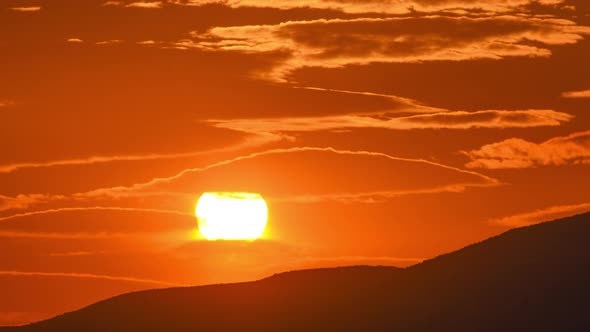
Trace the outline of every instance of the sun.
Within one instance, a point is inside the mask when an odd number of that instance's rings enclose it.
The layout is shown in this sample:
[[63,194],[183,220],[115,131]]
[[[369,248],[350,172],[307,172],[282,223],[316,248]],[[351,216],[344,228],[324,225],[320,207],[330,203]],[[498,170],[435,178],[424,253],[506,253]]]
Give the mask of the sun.
[[255,240],[261,236],[266,226],[268,217],[268,209],[265,201],[260,194],[256,193],[236,192],[205,192],[200,197],[196,206],[195,212],[198,222],[199,230],[204,237],[208,240]]

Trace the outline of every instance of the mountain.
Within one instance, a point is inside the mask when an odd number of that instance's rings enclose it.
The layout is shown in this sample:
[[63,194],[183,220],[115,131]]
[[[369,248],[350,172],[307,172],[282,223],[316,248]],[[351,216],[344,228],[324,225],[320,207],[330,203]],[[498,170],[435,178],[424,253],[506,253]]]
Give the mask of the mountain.
[[590,331],[590,213],[512,230],[487,240],[404,269],[365,266],[309,270],[284,273],[253,282],[144,291],[121,295],[48,320],[21,327],[0,329],[4,331],[26,332],[31,331],[244,331],[329,331],[333,330],[376,331]]

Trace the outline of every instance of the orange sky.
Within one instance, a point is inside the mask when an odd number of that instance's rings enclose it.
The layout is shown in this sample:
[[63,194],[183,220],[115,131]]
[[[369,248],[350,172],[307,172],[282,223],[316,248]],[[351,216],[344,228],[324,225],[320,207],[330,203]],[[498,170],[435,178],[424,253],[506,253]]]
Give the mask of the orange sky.
[[[588,180],[590,174],[590,4],[585,0],[366,0],[186,0],[146,1],[2,0],[0,12],[0,325],[24,323],[72,310],[116,294],[148,288],[249,280],[295,268],[363,264],[406,266],[519,226],[590,210]],[[194,205],[203,191],[248,191],[261,193],[267,200],[270,216],[264,239],[253,242],[209,242],[196,237]]]

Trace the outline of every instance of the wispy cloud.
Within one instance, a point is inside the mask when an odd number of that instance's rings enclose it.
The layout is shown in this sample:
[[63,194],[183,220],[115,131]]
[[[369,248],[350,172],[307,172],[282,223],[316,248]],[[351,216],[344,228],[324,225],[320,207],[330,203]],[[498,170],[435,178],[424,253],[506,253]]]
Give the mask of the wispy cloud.
[[28,6],[26,7],[14,7],[10,8],[11,10],[21,12],[37,12],[41,10],[43,8],[39,6]]
[[509,216],[497,219],[491,220],[491,223],[512,227],[521,227],[556,219],[584,212],[590,211],[590,203],[581,203],[583,204],[563,205],[553,206],[533,211]]
[[485,168],[492,169],[515,168],[526,168],[555,165],[553,166],[572,164],[590,164],[590,131],[584,131],[561,137],[556,137],[541,143],[535,143],[517,138],[512,138],[499,142],[485,145],[479,149],[470,151],[464,151],[462,152],[472,160],[465,165],[469,168]]
[[291,56],[263,76],[283,82],[293,70],[304,67],[322,67],[333,68],[354,64],[367,64],[377,62],[412,62],[442,60],[458,61],[477,59],[499,59],[516,56],[535,57],[547,57],[551,55],[550,46],[576,43],[590,33],[590,27],[580,26],[571,21],[561,19],[537,18],[505,15],[479,18],[465,17],[446,17],[442,16],[344,19],[324,19],[309,21],[294,21],[271,25],[259,25],[215,27],[205,33],[193,32],[192,39],[182,40],[175,46],[206,50],[251,53],[286,52]]
[[518,110],[514,111],[500,110],[488,110],[471,112],[454,111],[398,117],[394,114],[382,113],[317,117],[275,118],[218,120],[209,120],[217,127],[253,133],[301,132],[310,131],[321,131],[351,128],[377,128],[395,130],[434,129],[459,129],[482,128],[522,128],[546,126],[557,126],[572,119],[574,117],[566,113],[549,110]]
[[91,256],[106,253],[103,251],[71,251],[67,252],[53,252],[48,254],[48,256],[55,257],[72,257],[87,256]]
[[164,2],[160,1],[136,1],[132,2],[114,1],[108,1],[102,4],[105,6],[118,6],[130,8],[136,8],[155,9],[162,8]]
[[110,40],[108,40],[96,42],[95,44],[98,45],[105,45],[118,44],[123,42],[122,40],[114,39]]
[[413,195],[433,194],[440,193],[460,193],[465,191],[467,187],[488,187],[502,184],[489,182],[483,183],[476,183],[470,182],[468,183],[459,183],[443,186],[423,189],[388,191],[382,191],[351,193],[325,194],[311,195],[303,195],[280,197],[268,197],[272,202],[291,203],[319,203],[329,201],[344,203],[361,203],[366,204],[381,203],[396,197],[402,196]]
[[76,38],[70,38],[66,40],[67,42],[74,43],[82,43],[83,41],[82,39]]
[[60,195],[34,194],[21,194],[14,197],[0,195],[0,211],[15,210],[22,209],[26,209],[33,205],[44,203],[51,201],[55,201],[60,200],[64,198],[64,196]]
[[86,273],[73,273],[51,272],[40,272],[24,271],[4,270],[0,270],[0,276],[20,276],[49,277],[72,278],[97,279],[105,280],[129,282],[148,284],[163,286],[187,286],[182,284],[164,281],[124,276],[115,276]]
[[590,90],[582,90],[580,91],[571,91],[562,93],[562,97],[565,98],[590,98]]
[[[495,179],[479,173],[450,166],[422,159],[401,158],[378,152],[363,151],[340,150],[329,147],[325,148],[315,147],[292,147],[294,148],[273,149],[241,156],[211,164],[204,167],[186,169],[170,177],[155,178],[147,182],[135,184],[131,186],[124,186],[98,189],[87,192],[74,195],[77,198],[85,198],[105,196],[114,197],[132,197],[137,195],[141,196],[143,191],[148,191],[155,188],[156,186],[173,182],[191,174],[200,173],[240,162],[254,159],[265,156],[276,155],[285,155],[294,153],[311,152],[317,152],[348,156],[362,156],[383,158],[387,160],[402,162],[413,163],[417,165],[428,165],[433,167],[471,176],[480,181],[474,182],[473,186],[488,185],[486,186],[497,185],[499,182]],[[467,187],[471,184],[463,184]]]
[[392,110],[387,112],[396,113],[436,113],[447,112],[448,110],[440,108],[424,105],[413,99],[393,95],[377,93],[365,91],[357,91],[334,89],[306,86],[295,86],[292,88],[299,89],[328,92],[331,93],[335,93],[347,95],[356,95],[383,98],[387,99],[399,105],[399,108],[394,111]]
[[0,217],[0,221],[4,221],[9,220],[39,215],[53,214],[57,213],[79,211],[116,211],[139,212],[144,212],[166,214],[170,214],[182,216],[194,217],[193,215],[180,211],[170,210],[139,208],[113,207],[101,207],[96,206],[92,207],[68,207],[44,210],[27,212],[23,213],[15,214],[3,217]]
[[101,239],[106,239],[108,240],[118,238],[132,238],[146,235],[139,233],[128,233],[106,232],[43,232],[21,231],[9,231],[11,230],[4,231],[0,230],[0,238],[21,239],[43,239],[66,240],[78,240]]
[[[82,158],[55,160],[40,162],[25,162],[0,165],[0,173],[10,173],[20,169],[80,165],[90,165],[104,163],[126,161],[145,161],[154,160],[188,158],[222,152],[228,152],[235,151],[247,148],[257,147],[284,140],[291,139],[285,135],[269,133],[249,133],[250,135],[246,137],[240,142],[229,146],[216,149],[198,151],[181,153],[173,153],[167,154],[161,153],[130,155],[93,156]],[[0,198],[0,210],[1,208],[1,196]]]
[[[473,0],[373,0],[369,1],[347,0],[166,0],[167,4],[190,6],[199,6],[211,4],[219,4],[234,8],[249,7],[284,9],[307,8],[331,10],[335,10],[350,13],[372,13],[395,14],[404,14],[413,11],[430,12],[448,9],[457,10],[473,10],[497,12],[505,12],[514,10],[517,7],[532,3],[534,0],[509,0],[495,1]],[[544,5],[554,5],[562,3],[564,0],[537,0],[533,2]],[[117,1],[119,3],[124,7],[124,3]]]

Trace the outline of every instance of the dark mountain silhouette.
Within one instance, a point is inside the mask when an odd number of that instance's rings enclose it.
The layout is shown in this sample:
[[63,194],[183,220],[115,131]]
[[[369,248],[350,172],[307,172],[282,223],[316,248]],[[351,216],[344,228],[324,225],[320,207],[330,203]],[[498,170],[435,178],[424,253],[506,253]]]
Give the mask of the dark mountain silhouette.
[[515,229],[482,242],[405,269],[366,266],[298,271],[279,274],[259,281],[242,283],[145,291],[118,296],[49,320],[22,327],[5,329],[10,331],[308,331],[352,330],[363,331],[590,331],[590,213],[551,222]]

